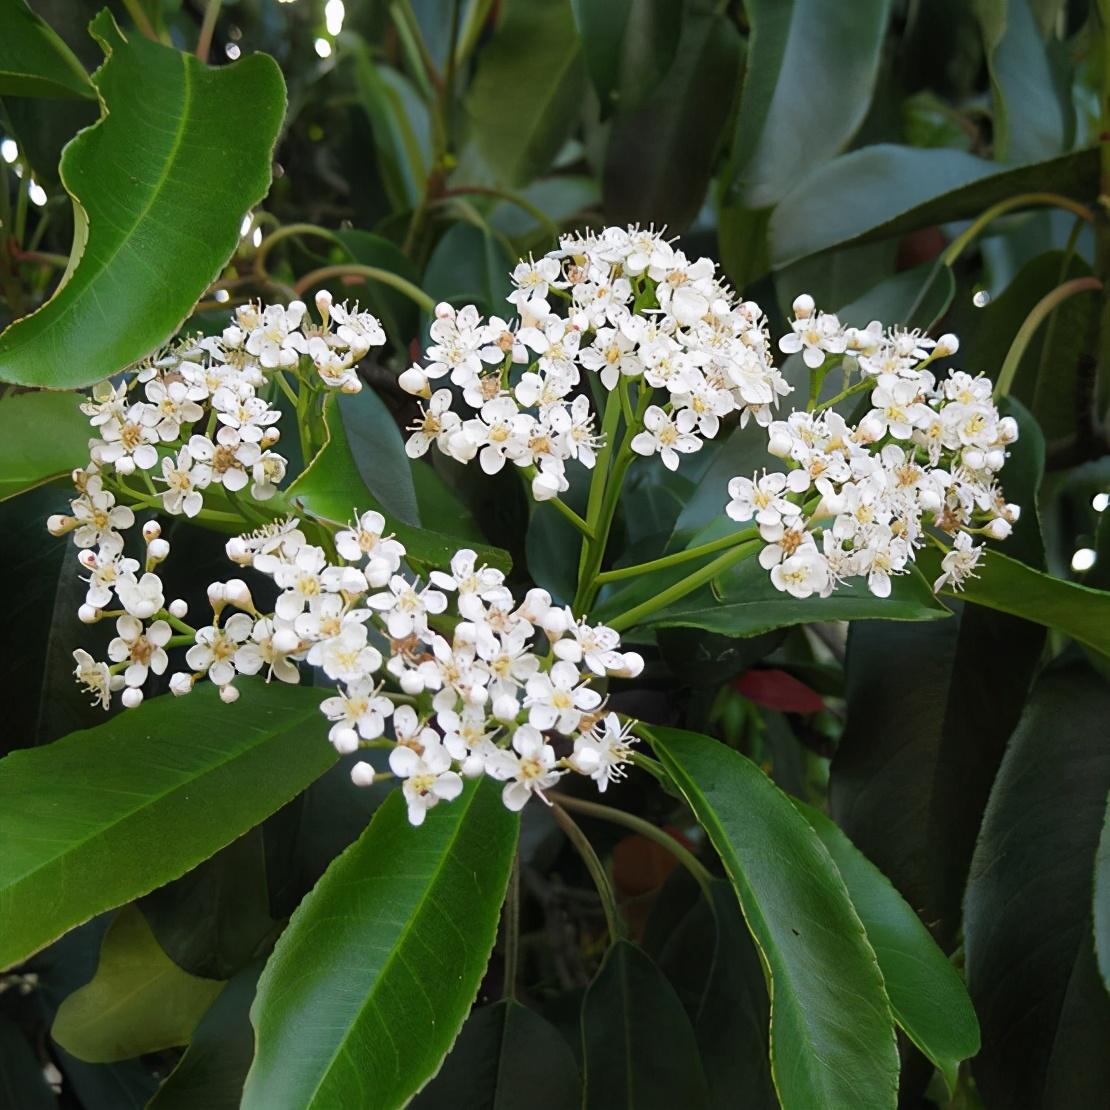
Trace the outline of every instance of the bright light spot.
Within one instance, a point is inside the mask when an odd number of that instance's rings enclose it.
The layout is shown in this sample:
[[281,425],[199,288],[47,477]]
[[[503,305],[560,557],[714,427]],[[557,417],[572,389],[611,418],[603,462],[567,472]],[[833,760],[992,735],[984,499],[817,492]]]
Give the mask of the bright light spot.
[[47,195],[44,189],[36,182],[32,180],[29,186],[28,195],[31,202],[37,206],[41,207],[45,205],[47,201]]
[[228,290],[224,289],[215,290],[214,296],[213,294],[215,300],[220,303],[226,303],[230,298],[230,294]]
[[1080,548],[1072,555],[1071,566],[1074,571],[1082,572],[1090,569],[1096,563],[1096,551],[1090,548]]
[[242,219],[240,230],[240,237],[244,238],[250,233],[253,222],[253,215],[249,213]]
[[234,43],[230,42],[225,45],[225,53],[228,58],[233,61],[238,59],[241,54],[241,50],[239,46]]
[[0,155],[6,163],[11,164],[15,162],[18,156],[18,147],[15,141],[10,138],[5,138],[0,143]]
[[991,298],[989,293],[985,290],[978,290],[973,296],[972,300],[975,307],[980,308],[984,307],[989,303]]
[[343,0],[327,0],[325,7],[325,21],[328,33],[333,36],[337,36],[341,31],[345,15],[345,6]]
[[261,245],[262,239],[262,232],[261,228],[255,228],[252,237],[252,242],[255,248],[257,248]]
[[316,38],[314,45],[315,51],[320,58],[328,58],[332,52],[331,44],[325,39],[321,38]]
[[1100,513],[1106,510],[1110,502],[1110,493],[1102,492],[1095,495],[1092,499],[1092,506],[1095,511]]

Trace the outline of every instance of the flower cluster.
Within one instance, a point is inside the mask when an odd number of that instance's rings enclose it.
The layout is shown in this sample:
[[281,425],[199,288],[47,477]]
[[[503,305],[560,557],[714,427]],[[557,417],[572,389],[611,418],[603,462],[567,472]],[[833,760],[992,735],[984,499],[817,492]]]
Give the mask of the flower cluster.
[[[801,296],[795,303],[794,329],[779,345],[787,353],[801,352],[812,369],[821,366],[828,354],[844,354],[858,365],[872,407],[854,427],[834,410],[796,412],[768,426],[768,453],[783,459],[790,469],[731,480],[726,514],[735,521],[754,521],[764,545],[758,556],[776,588],[799,598],[828,595],[845,579],[862,576],[875,596],[889,596],[892,575],[908,573],[916,551],[928,540],[927,525],[955,537],[934,588],[958,587],[972,574],[982,549],[973,542],[975,534],[1004,540],[1020,513],[1020,506],[1007,503],[995,478],[1019,432],[1014,418],[1001,416],[992,400],[990,380],[954,370],[939,381],[925,365],[938,355],[954,353],[958,344],[952,335],[935,342],[913,332],[886,330],[877,321],[865,329],[844,329],[834,315],[814,312],[812,299]],[[855,368],[846,363],[846,380]]]
[[646,456],[658,454],[669,469],[677,468],[681,454],[697,451],[730,413],[768,425],[778,401],[791,388],[771,363],[767,325],[757,304],[738,301],[721,281],[713,261],[703,257],[693,262],[656,232],[634,228],[608,228],[596,235],[563,237],[558,248],[537,260],[520,261],[513,273],[515,318],[483,320],[475,307],[438,306],[424,365],[413,366],[399,377],[402,387],[427,401],[406,445],[411,456],[423,455],[431,445],[462,463],[477,459],[486,473],[496,473],[509,461],[532,475],[532,496],[543,501],[567,490],[566,463],[573,458],[592,469],[601,440],[588,390],[581,387],[584,372],[595,377],[605,392],[637,386],[641,429],[631,441],[631,450]]
[[78,678],[106,707],[112,690],[120,690],[125,706],[139,705],[148,673],[162,674],[167,666],[166,646],[172,637],[171,621],[180,621],[188,611],[182,600],[167,604],[157,567],[169,555],[169,545],[154,520],[143,529],[145,552],[142,562],[127,555],[124,533],[136,523],[134,509],[123,501],[195,519],[218,491],[225,505],[246,489],[257,502],[272,500],[285,476],[288,461],[272,449],[279,439],[277,424],[281,414],[272,401],[280,376],[308,364],[322,387],[356,392],[361,386],[352,367],[372,348],[386,339],[376,318],[346,305],[336,305],[325,291],[316,298],[322,322],[311,322],[303,302],[268,306],[249,304],[237,308],[230,325],[218,336],[184,338],[117,384],[103,382],[80,407],[91,423],[90,463],[72,473],[77,492],[68,515],[52,516],[47,525],[55,536],[71,533],[87,578],[87,592],[79,616],[92,624],[111,611],[119,633],[108,648],[113,667],[77,652]]

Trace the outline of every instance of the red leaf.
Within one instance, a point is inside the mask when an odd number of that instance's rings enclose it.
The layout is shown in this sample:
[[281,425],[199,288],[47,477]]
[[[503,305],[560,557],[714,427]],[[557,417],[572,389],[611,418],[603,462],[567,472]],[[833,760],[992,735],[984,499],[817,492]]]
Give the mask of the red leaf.
[[763,707],[784,712],[815,713],[824,709],[823,700],[815,691],[787,672],[775,669],[758,669],[745,672],[733,681],[733,687],[750,700]]

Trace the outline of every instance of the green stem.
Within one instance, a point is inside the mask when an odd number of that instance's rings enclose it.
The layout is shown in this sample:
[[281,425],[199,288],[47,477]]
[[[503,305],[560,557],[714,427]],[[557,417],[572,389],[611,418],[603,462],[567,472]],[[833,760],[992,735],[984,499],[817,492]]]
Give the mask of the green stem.
[[599,585],[626,578],[634,577],[654,571],[664,569],[750,541],[759,534],[755,528],[738,533],[734,533],[713,541],[643,563],[622,567],[599,573],[594,581]]
[[445,189],[439,204],[461,195],[485,195],[497,198],[512,204],[531,216],[544,228],[553,240],[557,240],[560,234],[560,227],[542,209],[524,197],[510,190],[489,186],[461,185]]
[[596,528],[603,507],[610,461],[614,450],[614,443],[621,416],[621,408],[618,398],[611,391],[606,398],[601,429],[603,444],[597,455],[588,494],[586,522],[591,532],[581,546],[576,596],[573,608],[577,611],[590,577],[589,569],[594,560]]
[[950,243],[941,256],[942,262],[950,267],[965,249],[973,242],[992,221],[1005,214],[1016,209],[1037,206],[1055,206],[1071,212],[1088,222],[1092,222],[1095,217],[1088,207],[1066,196],[1048,192],[1032,192],[1007,198],[988,208],[960,235]]
[[569,839],[583,861],[596,888],[602,907],[611,941],[615,942],[624,936],[624,930],[617,908],[615,894],[608,876],[600,860],[585,834],[563,807],[561,799],[551,797],[550,801],[553,815],[557,823]]
[[153,41],[159,41],[158,36],[139,0],[123,0],[124,5],[139,30],[144,36]]
[[1035,305],[1018,330],[1003,362],[994,391],[994,396],[996,400],[1008,394],[1024,353],[1038,328],[1059,304],[1076,294],[1087,291],[1097,291],[1102,289],[1102,284],[1096,277],[1080,277],[1064,283],[1048,293]]
[[155,614],[154,619],[161,619],[166,621],[171,627],[188,636],[195,637],[196,630],[182,620],[174,616],[167,610],[164,609]]
[[[593,534],[588,523],[558,496],[546,499],[543,503],[550,504],[580,532],[588,543]],[[534,466],[521,468],[521,473],[531,479],[538,472]]]
[[756,539],[732,548],[703,567],[644,602],[606,622],[613,630],[622,631],[632,627],[646,617],[660,610],[706,584],[730,566],[759,549],[763,541]]
[[265,281],[269,281],[269,274],[265,264],[266,258],[279,243],[290,238],[302,236],[314,236],[327,239],[338,245],[343,246],[342,242],[332,230],[310,223],[294,223],[281,226],[264,238],[255,252],[253,260],[253,267],[257,275]]
[[690,873],[707,895],[712,881],[712,874],[697,858],[672,835],[643,819],[625,811],[586,800],[559,794],[558,803],[569,809],[622,826],[639,834],[668,850]]
[[207,62],[216,25],[223,0],[208,0],[204,13],[195,52],[198,59],[202,62]]
[[866,376],[863,380],[843,390],[831,398],[819,404],[813,409],[813,413],[819,413],[832,407],[847,398],[873,387],[874,381]]
[[350,263],[328,266],[312,271],[299,279],[294,286],[294,292],[299,296],[303,296],[309,289],[331,278],[351,276],[360,277],[390,286],[406,296],[426,312],[433,313],[436,305],[435,300],[414,284],[394,273],[379,268]]

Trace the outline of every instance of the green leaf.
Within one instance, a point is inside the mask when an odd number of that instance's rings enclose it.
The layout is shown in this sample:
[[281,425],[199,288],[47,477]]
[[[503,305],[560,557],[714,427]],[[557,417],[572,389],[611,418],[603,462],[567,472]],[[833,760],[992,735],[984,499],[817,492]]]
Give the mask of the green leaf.
[[[383,237],[361,229],[341,228],[333,233],[346,249],[352,261],[392,272],[416,285],[420,284],[419,274],[413,264],[394,243]],[[381,321],[388,337],[398,348],[407,352],[407,342],[417,333],[419,313],[417,305],[400,291],[375,281],[367,281],[365,296],[367,306]]]
[[[997,549],[989,548],[981,557],[974,577],[966,581],[958,594],[945,589],[944,596],[975,603],[1059,630],[1104,655],[1110,655],[1110,592],[1094,589],[1055,577],[1010,558]],[[927,578],[940,573],[940,553],[934,549],[919,553],[918,562]]]
[[973,605],[961,605],[952,620],[919,625],[860,620],[850,627],[846,665],[846,723],[830,769],[829,795],[832,814],[851,840],[872,860],[927,923],[945,948],[955,943],[961,916],[963,892],[979,825],[1007,741],[1017,721],[1043,648],[1044,632],[1039,626]]
[[0,20],[4,29],[0,39],[0,96],[18,96],[93,99],[96,93],[84,68],[65,43],[40,17],[31,11],[23,0],[0,0]]
[[610,223],[666,224],[672,233],[685,229],[695,219],[704,202],[720,139],[730,108],[732,86],[738,78],[742,43],[731,18],[692,7],[685,15],[674,62],[642,107],[614,119],[606,153],[602,184],[605,216]]
[[510,998],[472,1011],[438,1074],[410,1105],[416,1110],[565,1110],[578,1110],[581,1106],[581,1083],[573,1053],[561,1034],[545,1018]]
[[1106,988],[1110,992],[1110,798],[1107,807],[1096,855],[1095,878],[1093,909],[1096,953],[1100,972]]
[[147,1104],[148,1110],[239,1110],[245,1077],[254,1054],[254,1040],[248,1014],[263,965],[259,962],[241,971],[229,981],[193,1031],[189,1044],[180,1061]]
[[588,0],[571,0],[576,24],[582,41],[586,64],[599,101],[603,120],[613,111],[624,113],[639,108],[668,70],[674,58],[681,31],[684,6],[671,0],[609,0],[601,4]]
[[105,51],[106,60],[94,77],[105,115],[66,147],[61,163],[61,178],[74,200],[77,231],[67,278],[47,303],[0,334],[0,379],[58,389],[81,387],[106,378],[151,353],[174,333],[238,245],[242,214],[263,197],[269,185],[271,155],[284,112],[284,86],[276,63],[262,54],[212,70],[193,57],[133,34],[127,39],[104,10],[89,27]]
[[642,729],[720,856],[770,977],[772,1072],[784,1110],[827,1110],[894,1107],[897,1098],[898,1060],[890,1008],[876,959],[835,865],[811,827],[786,797],[755,764],[718,741],[690,732],[655,727]]
[[890,13],[890,0],[861,0],[848,4],[831,4],[818,0],[751,0],[744,8],[753,30],[732,158],[735,186],[749,210],[774,205],[806,174],[842,150],[863,121],[873,95]]
[[398,790],[383,804],[360,839],[337,858],[293,916],[265,970],[251,1011],[258,1049],[244,1091],[243,1110],[293,1105],[307,1109],[344,1105],[401,1106],[436,1073],[472,1005],[492,949],[520,823],[501,803],[499,784],[484,778],[469,785],[461,798],[433,809],[420,829],[408,825],[404,799]]
[[582,1003],[582,1020],[584,1071],[583,1110],[611,1110],[616,1107],[634,1107],[638,1110],[668,1110],[680,1106],[687,1110],[700,1110],[708,1105],[706,1087],[693,1028],[673,987],[641,948],[623,939],[612,944]]
[[474,137],[490,166],[510,185],[525,185],[546,171],[578,123],[585,76],[581,44],[575,29],[570,0],[507,0],[492,38],[479,55],[477,69],[466,100],[466,110],[471,120]]
[[457,306],[473,302],[487,316],[506,312],[506,299],[512,287],[509,276],[513,263],[498,239],[469,224],[458,223],[451,226],[436,245],[425,269],[422,288],[437,301],[446,301]]
[[1074,113],[1066,93],[1063,97],[1029,0],[978,0],[974,6],[981,27],[992,90],[994,155],[999,161],[1028,162],[1052,157],[1065,150],[1075,126]]
[[895,1020],[916,1046],[938,1067],[952,1096],[960,1062],[975,1055],[980,1041],[977,1020],[962,980],[917,915],[878,868],[857,849],[839,827],[822,812],[795,799],[795,805],[817,833],[841,875],[876,955]]
[[1031,191],[1051,191],[1089,201],[1097,192],[1098,171],[1097,152],[1092,147],[1032,165],[1004,169],[960,150],[922,150],[881,143],[845,154],[809,173],[779,204],[770,220],[771,256],[775,268],[835,246],[893,236],[925,226],[972,217],[1001,199]]
[[1078,659],[1048,669],[1035,686],[1022,719],[1009,744],[985,814],[975,854],[965,902],[965,943],[967,983],[982,1027],[983,1046],[972,1067],[980,1095],[987,1106],[1083,1107],[1101,1105],[1110,1086],[1110,1000],[1100,979],[1094,956],[1091,904],[1096,853],[1110,788],[1110,751],[1105,742],[1110,706],[1110,686]]
[[120,911],[105,935],[95,978],[68,997],[58,1009],[50,1032],[56,1042],[77,1058],[92,1063],[108,1063],[187,1044],[195,1027],[226,984],[222,981],[200,978],[183,971],[162,951],[141,912],[133,905]]
[[75,733],[39,749],[15,752],[0,761],[0,839],[5,847],[0,860],[0,968],[11,965],[90,917],[146,893],[180,875],[271,814],[326,770],[335,758],[319,712],[319,691],[244,681],[238,702],[225,707],[212,684],[204,683],[184,700],[164,695],[93,729]]
[[9,395],[0,400],[0,501],[70,473],[74,468],[87,464],[90,427],[87,419],[79,410],[80,397],[71,393],[34,392]]
[[360,512],[373,509],[383,513],[389,530],[405,545],[410,561],[443,568],[460,547],[471,546],[488,565],[508,570],[510,559],[507,552],[486,545],[463,542],[448,535],[408,525],[389,514],[365,485],[349,444],[342,419],[337,419],[339,408],[331,395],[324,414],[329,437],[308,468],[289,486],[286,494],[312,516],[340,524],[349,520],[355,508]]

